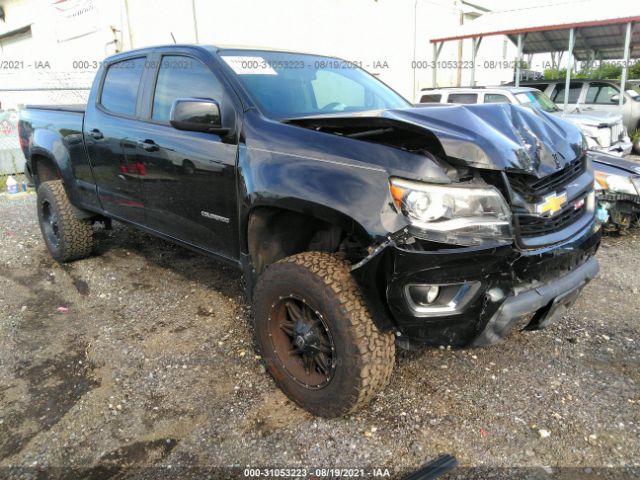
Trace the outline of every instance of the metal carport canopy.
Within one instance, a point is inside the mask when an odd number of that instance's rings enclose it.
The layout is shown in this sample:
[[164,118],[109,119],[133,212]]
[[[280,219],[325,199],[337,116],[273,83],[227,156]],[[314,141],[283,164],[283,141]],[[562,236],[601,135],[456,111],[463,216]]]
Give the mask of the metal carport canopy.
[[[565,94],[565,112],[567,105],[570,76],[573,58],[571,54],[578,60],[591,60],[624,59],[622,77],[622,83],[626,82],[629,58],[640,58],[640,3],[636,0],[626,1],[578,0],[502,11],[489,12],[470,22],[460,26],[449,36],[430,39],[433,46],[435,66],[444,42],[471,39],[473,43],[472,58],[475,59],[482,37],[496,35],[505,35],[518,45],[518,62],[516,62],[516,85],[519,84],[521,58],[523,54],[546,53],[564,51],[570,52]],[[433,72],[433,86],[436,87],[436,68]],[[474,60],[472,67],[471,77],[473,82],[475,66]],[[622,107],[623,96],[619,96]]]

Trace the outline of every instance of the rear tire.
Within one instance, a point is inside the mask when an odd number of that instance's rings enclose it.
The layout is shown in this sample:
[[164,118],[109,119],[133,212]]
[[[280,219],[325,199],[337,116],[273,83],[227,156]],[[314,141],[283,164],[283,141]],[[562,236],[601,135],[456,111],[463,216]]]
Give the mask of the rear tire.
[[312,413],[324,417],[340,416],[356,410],[370,401],[389,381],[394,364],[395,348],[393,333],[381,333],[374,324],[362,298],[360,291],[350,272],[348,263],[331,254],[316,252],[306,252],[288,257],[268,267],[258,280],[254,301],[254,330],[257,343],[268,370],[284,393],[295,402]]
[[78,218],[75,207],[68,200],[62,181],[56,180],[42,183],[37,189],[37,199],[38,217],[43,238],[53,258],[59,262],[67,262],[84,258],[91,254],[93,246],[93,233],[91,221]]

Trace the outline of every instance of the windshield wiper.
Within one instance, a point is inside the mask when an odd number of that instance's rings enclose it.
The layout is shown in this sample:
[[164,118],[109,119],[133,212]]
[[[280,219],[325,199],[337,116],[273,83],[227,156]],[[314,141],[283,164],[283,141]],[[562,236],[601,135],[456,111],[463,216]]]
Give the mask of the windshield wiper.
[[381,135],[392,132],[394,128],[379,128],[381,129],[364,130],[366,131],[357,132],[345,135],[346,137],[353,138],[361,138],[373,136]]

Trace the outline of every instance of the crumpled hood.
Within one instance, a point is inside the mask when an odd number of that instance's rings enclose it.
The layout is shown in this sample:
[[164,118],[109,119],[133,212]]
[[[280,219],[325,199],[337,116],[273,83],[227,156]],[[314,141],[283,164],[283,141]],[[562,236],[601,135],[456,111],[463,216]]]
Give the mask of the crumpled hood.
[[580,129],[571,123],[541,111],[509,104],[454,105],[440,104],[426,104],[420,107],[333,114],[289,119],[286,123],[294,123],[309,128],[325,130],[334,127],[383,128],[388,127],[436,137],[442,146],[447,157],[458,160],[467,165],[485,169],[524,172],[540,177],[553,173],[584,153],[583,141]]
[[447,155],[464,161],[470,165],[483,168],[511,171],[523,171],[542,177],[559,170],[584,152],[581,132],[576,126],[544,112],[509,104],[481,104],[477,105],[448,105],[384,111],[383,115],[421,125],[432,131],[440,141]]

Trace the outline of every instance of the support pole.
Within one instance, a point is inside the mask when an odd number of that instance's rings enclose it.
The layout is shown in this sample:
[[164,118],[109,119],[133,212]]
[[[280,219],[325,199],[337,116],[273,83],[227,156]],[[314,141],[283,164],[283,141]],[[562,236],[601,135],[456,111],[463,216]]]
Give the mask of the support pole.
[[626,26],[626,30],[624,52],[624,59],[621,78],[621,89],[619,95],[619,101],[620,113],[622,113],[624,98],[625,87],[627,79],[628,71],[628,67],[630,52],[630,45],[632,26],[632,22],[628,22]]
[[133,49],[133,38],[130,18],[130,14],[129,9],[128,0],[124,0],[124,5],[126,20],[126,26],[128,37],[129,42],[128,49]]
[[432,74],[432,87],[437,89],[437,65],[438,59],[442,49],[444,42],[438,43],[433,43],[433,60],[434,64]]
[[196,11],[195,0],[191,1],[193,20],[194,27],[195,43],[199,43],[199,36],[197,20]]
[[437,49],[437,43],[433,43],[433,63],[434,61],[432,72],[432,86],[433,88],[437,88],[437,60],[438,56]]
[[568,52],[568,62],[566,72],[566,77],[564,97],[564,103],[563,110],[567,114],[571,74],[571,71],[573,67],[573,52],[575,41],[575,29],[571,28],[570,30]]
[[522,58],[523,50],[523,35],[518,33],[517,42],[517,55],[516,64],[515,77],[516,75],[515,82],[515,86],[519,88],[520,82],[520,76]]
[[475,36],[472,40],[472,59],[470,84],[471,88],[475,86],[475,70],[477,54],[482,38],[482,37],[475,38]]

